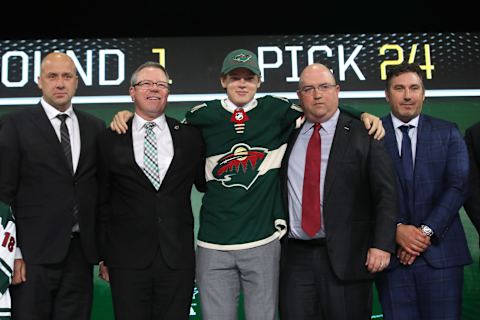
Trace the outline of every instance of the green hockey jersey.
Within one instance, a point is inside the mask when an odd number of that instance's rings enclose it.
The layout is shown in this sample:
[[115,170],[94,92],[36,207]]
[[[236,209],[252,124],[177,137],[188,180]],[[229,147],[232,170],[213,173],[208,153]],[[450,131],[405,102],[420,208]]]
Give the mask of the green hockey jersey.
[[281,197],[279,171],[289,135],[295,127],[296,122],[302,114],[301,108],[286,99],[268,96],[257,99],[247,113],[240,108],[233,112],[227,110],[224,100],[215,100],[197,106],[187,113],[186,122],[200,129],[206,144],[206,162],[205,171],[207,182],[207,189],[203,199],[200,215],[200,227],[197,242],[199,246],[222,250],[235,250],[260,246],[282,236],[286,230],[285,213]]

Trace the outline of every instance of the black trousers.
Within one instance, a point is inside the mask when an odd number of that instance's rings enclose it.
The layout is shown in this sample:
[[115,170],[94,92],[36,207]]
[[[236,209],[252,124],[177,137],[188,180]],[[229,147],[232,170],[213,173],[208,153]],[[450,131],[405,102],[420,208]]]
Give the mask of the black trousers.
[[343,281],[337,278],[330,264],[327,248],[323,242],[295,240],[289,239],[288,244],[284,249],[286,256],[282,263],[281,270],[280,295],[280,311],[282,320],[365,320],[370,319],[372,311],[372,281]]
[[16,320],[89,320],[91,316],[92,299],[93,291],[93,266],[85,260],[81,246],[80,237],[76,237],[71,240],[69,251],[66,258],[61,263],[44,265],[38,265],[26,264],[26,282],[15,286],[11,286],[12,308],[12,318]]
[[184,269],[171,269],[164,260],[159,249],[151,265],[143,269],[119,268],[109,268],[110,281],[112,292],[112,296],[115,315],[116,320],[188,320],[193,293],[194,281],[194,266],[189,266]]

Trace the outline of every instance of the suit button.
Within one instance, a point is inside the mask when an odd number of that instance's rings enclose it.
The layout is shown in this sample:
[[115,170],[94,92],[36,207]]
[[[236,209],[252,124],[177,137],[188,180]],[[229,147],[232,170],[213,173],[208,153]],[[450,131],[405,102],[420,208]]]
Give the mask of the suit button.
[[162,218],[158,217],[157,221],[159,222],[157,223],[161,223],[162,222]]

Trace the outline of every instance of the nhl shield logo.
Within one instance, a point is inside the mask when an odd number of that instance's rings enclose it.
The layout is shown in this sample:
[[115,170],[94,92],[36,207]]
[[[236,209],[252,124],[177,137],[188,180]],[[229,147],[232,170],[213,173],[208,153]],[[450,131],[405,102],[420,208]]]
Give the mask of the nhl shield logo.
[[218,161],[212,172],[215,179],[222,182],[223,185],[227,187],[233,187],[237,186],[242,187],[248,190],[257,178],[259,173],[258,169],[263,161],[264,161],[268,153],[268,149],[257,147],[251,147],[246,144],[240,143],[242,144],[237,144],[231,148],[230,152],[221,157]]

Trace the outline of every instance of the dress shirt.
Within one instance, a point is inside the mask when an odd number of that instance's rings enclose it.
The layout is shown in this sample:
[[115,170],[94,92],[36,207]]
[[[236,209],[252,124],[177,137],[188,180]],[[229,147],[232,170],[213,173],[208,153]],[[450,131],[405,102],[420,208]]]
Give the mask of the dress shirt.
[[41,100],[41,104],[45,111],[47,116],[51,123],[60,142],[61,140],[61,128],[60,130],[61,120],[56,115],[63,114],[69,115],[66,119],[66,124],[69,132],[72,157],[73,171],[76,172],[79,160],[80,154],[81,145],[80,136],[80,130],[78,120],[75,114],[71,105],[63,112],[61,112],[57,109],[49,104],[42,98]]
[[[299,239],[306,240],[311,239],[303,230],[301,226],[302,212],[302,201],[303,183],[306,155],[308,144],[313,131],[314,123],[307,120],[302,127],[292,149],[289,159],[288,166],[288,177],[287,181],[288,193],[289,225],[289,237]],[[324,184],[330,150],[332,145],[335,132],[340,112],[338,109],[331,118],[321,124],[320,134],[321,138],[321,159],[320,182],[320,188],[321,228],[313,238],[325,237],[323,211],[323,204]]]
[[132,121],[132,135],[135,160],[139,167],[143,170],[144,166],[144,150],[145,128],[144,126],[146,122],[155,122],[156,126],[152,129],[155,133],[157,142],[157,151],[160,183],[162,182],[173,158],[174,153],[173,142],[166,120],[164,113],[159,117],[151,121],[146,121],[136,113]]
[[419,121],[419,116],[414,118],[407,123],[405,123],[397,118],[391,113],[393,125],[395,129],[395,133],[399,155],[401,157],[401,149],[403,137],[402,131],[401,131],[400,127],[404,125],[409,125],[411,126],[408,132],[408,134],[411,140],[412,152],[413,167],[415,167],[416,148],[417,142],[418,125]]

